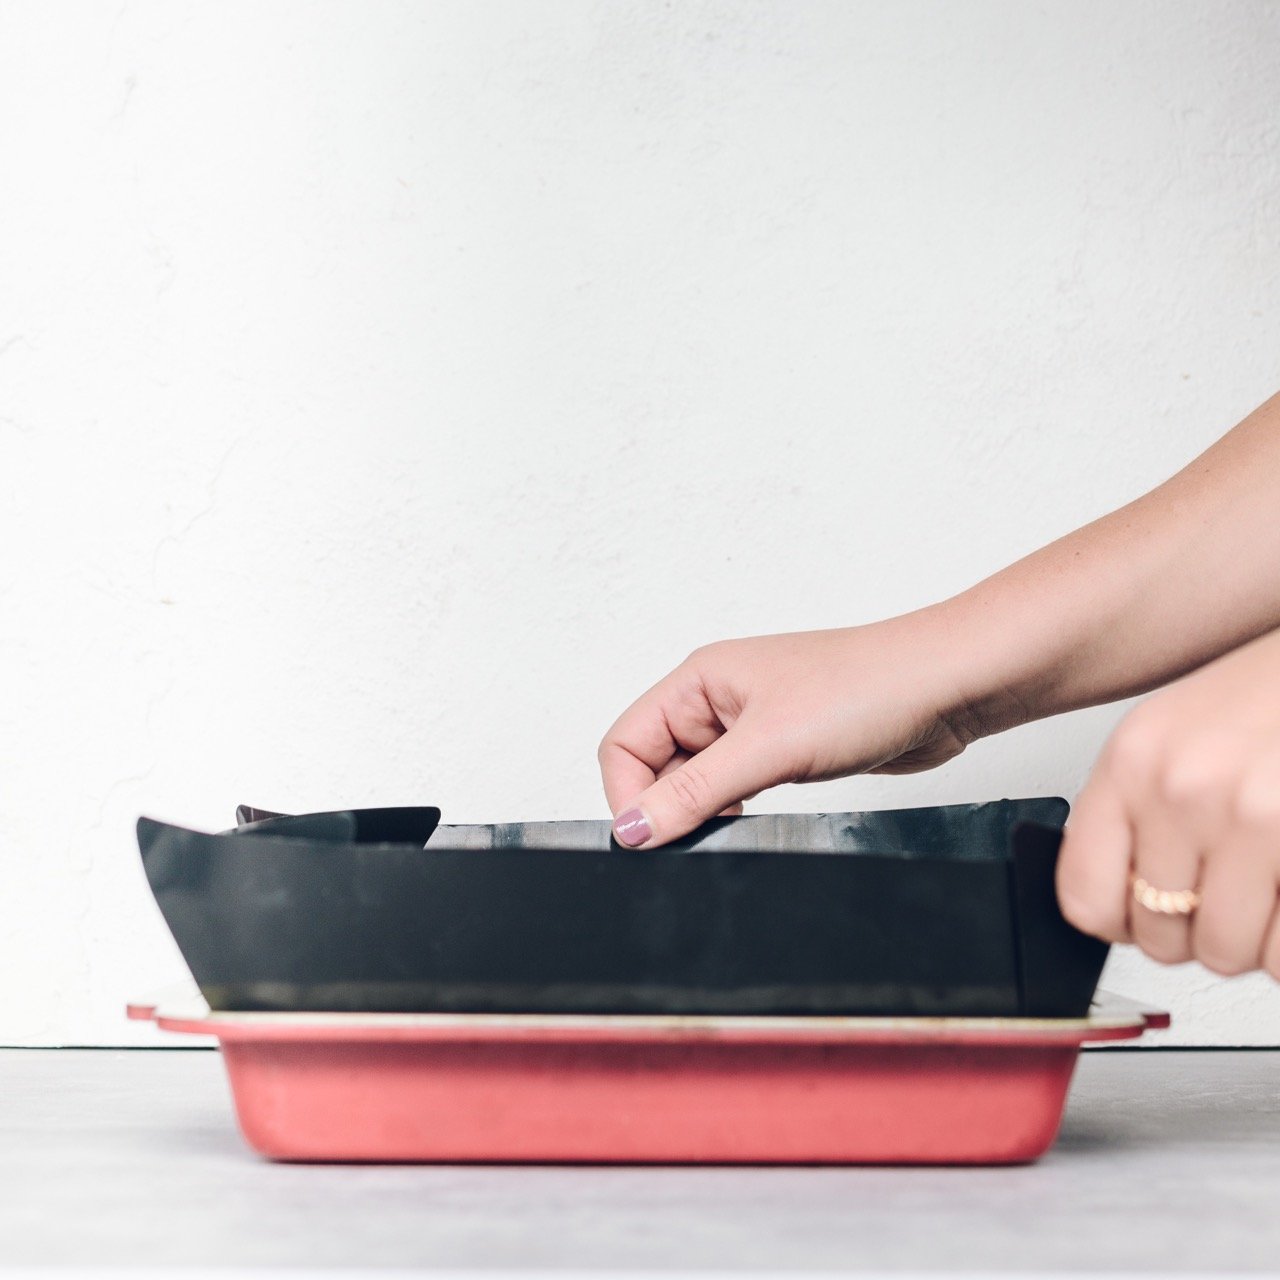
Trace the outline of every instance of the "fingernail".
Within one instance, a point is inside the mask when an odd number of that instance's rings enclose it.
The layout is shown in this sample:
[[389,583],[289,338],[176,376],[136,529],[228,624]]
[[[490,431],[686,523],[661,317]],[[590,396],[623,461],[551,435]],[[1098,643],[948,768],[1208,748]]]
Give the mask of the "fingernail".
[[652,830],[646,817],[637,807],[625,811],[616,818],[614,825],[614,834],[619,843],[632,848],[640,846],[651,838]]

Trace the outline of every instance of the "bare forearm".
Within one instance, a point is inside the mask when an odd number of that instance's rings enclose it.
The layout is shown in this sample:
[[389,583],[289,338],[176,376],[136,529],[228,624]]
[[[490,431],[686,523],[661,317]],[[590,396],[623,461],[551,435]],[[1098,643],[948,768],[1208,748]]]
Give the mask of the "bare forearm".
[[936,608],[945,629],[972,655],[970,703],[983,733],[1024,721],[1132,695],[1159,686],[1280,625],[1280,399],[1277,395],[1172,479],[1133,503],[1065,537]]

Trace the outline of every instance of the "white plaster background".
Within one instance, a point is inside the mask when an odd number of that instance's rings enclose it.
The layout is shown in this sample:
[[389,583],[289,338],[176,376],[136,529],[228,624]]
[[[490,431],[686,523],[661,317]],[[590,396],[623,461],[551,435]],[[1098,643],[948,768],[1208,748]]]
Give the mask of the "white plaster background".
[[[455,821],[603,815],[593,747],[620,708],[697,644],[722,636],[867,621],[947,594],[1160,481],[1280,385],[1280,6],[1268,3],[474,3],[0,3],[0,966],[0,1041],[137,1044],[149,1035],[121,1021],[122,1002],[184,972],[141,879],[131,826],[141,812],[217,829],[240,799],[288,809],[434,801]],[[1117,708],[1041,724],[980,745],[936,774],[784,790],[754,808],[859,808],[1077,790]],[[1194,968],[1163,971],[1120,954],[1108,985],[1174,1007],[1178,1042],[1280,1043],[1280,990],[1259,978],[1223,984]]]

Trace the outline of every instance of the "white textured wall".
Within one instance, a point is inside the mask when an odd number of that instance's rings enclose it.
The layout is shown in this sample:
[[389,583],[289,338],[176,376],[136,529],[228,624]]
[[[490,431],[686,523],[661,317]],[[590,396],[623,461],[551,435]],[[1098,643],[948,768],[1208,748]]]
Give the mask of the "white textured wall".
[[[121,1003],[183,973],[140,875],[131,827],[139,811],[216,829],[241,799],[289,809],[434,801],[454,820],[603,815],[593,746],[622,705],[698,643],[728,635],[866,621],[946,594],[1159,481],[1280,385],[1280,6],[1267,3],[485,3],[0,3],[0,1040],[23,1042],[139,1042]],[[770,795],[755,808],[881,807],[1077,789],[1117,710],[1081,714],[989,741],[934,775],[844,782]],[[1260,978],[1223,984],[1192,968],[1164,972],[1122,955],[1108,985],[1174,1006],[1181,1041],[1280,1042],[1280,990]]]

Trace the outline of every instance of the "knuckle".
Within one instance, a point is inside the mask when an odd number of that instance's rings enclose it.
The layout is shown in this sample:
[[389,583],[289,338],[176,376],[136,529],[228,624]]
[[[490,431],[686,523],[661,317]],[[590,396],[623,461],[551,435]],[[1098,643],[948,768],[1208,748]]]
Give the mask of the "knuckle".
[[1177,753],[1165,762],[1159,773],[1159,792],[1164,799],[1178,806],[1200,806],[1218,799],[1229,787],[1229,770],[1224,766],[1225,753],[1211,745],[1207,744]]
[[1235,817],[1246,825],[1267,827],[1280,826],[1280,769],[1269,764],[1248,770],[1236,785],[1231,808]]
[[717,641],[698,646],[689,653],[685,660],[684,665],[695,667],[703,666],[714,663],[717,657],[723,653],[725,642]]
[[1133,779],[1147,778],[1156,770],[1164,749],[1164,732],[1153,716],[1142,707],[1127,716],[1112,734],[1104,753],[1104,758],[1109,769],[1124,778]]
[[711,785],[703,769],[690,761],[669,775],[665,780],[673,806],[682,817],[689,819],[699,819],[715,809],[711,804]]

